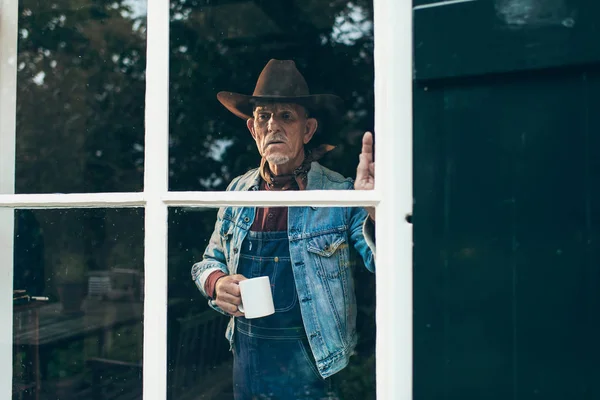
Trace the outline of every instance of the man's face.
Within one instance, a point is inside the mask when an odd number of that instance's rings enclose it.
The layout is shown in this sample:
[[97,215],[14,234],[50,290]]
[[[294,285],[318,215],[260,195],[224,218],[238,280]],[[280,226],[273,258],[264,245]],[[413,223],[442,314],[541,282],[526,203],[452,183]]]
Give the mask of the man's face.
[[[256,142],[260,155],[265,157],[271,166],[281,166],[284,170],[286,166],[295,168],[301,163],[304,155],[303,148],[311,139],[317,129],[317,121],[313,118],[308,118],[305,109],[301,106],[294,104],[273,103],[273,104],[258,105],[253,112],[253,117],[247,121],[247,126]],[[292,171],[280,171],[287,174]]]

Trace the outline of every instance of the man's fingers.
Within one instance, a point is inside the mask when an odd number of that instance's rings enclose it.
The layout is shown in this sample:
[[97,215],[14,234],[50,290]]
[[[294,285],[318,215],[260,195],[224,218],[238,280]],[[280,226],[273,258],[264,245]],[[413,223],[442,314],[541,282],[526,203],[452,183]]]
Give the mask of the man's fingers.
[[235,296],[240,296],[239,282],[248,279],[241,274],[232,275],[228,276],[222,278],[217,281],[217,295],[224,292],[231,294]]
[[221,289],[225,292],[231,295],[238,297],[240,296],[240,292],[239,283],[228,282],[223,285],[222,285]]
[[367,163],[368,162],[369,163],[373,161],[373,137],[371,133],[372,132],[366,132],[363,137],[362,141],[362,145],[361,154],[365,155]]
[[361,153],[359,156],[359,161],[356,172],[356,177],[355,181],[359,182],[364,179],[368,174],[368,164],[365,159],[365,158]]
[[232,315],[235,316],[240,316],[244,315],[239,311],[237,305],[231,304],[221,300],[217,300],[216,302],[217,306],[227,313]]
[[241,302],[239,282],[248,279],[239,273],[234,275],[229,275],[219,279],[216,286],[216,297],[215,301],[217,306],[227,313],[235,317],[243,316],[244,314],[239,311],[238,306]]
[[373,148],[373,136],[371,132],[367,132],[363,135],[362,142],[362,146],[361,153],[359,156],[359,163],[357,167],[356,181],[367,180],[374,175]]
[[364,179],[370,176],[374,177],[375,171],[375,163],[367,161],[367,156],[366,158],[362,153],[359,157],[359,163],[357,169],[357,173],[356,180]]
[[373,144],[373,136],[371,132],[367,131],[363,136],[362,140],[363,146],[365,145],[372,146]]
[[234,296],[228,293],[221,293],[218,295],[218,299],[226,303],[232,304],[236,306],[240,304],[241,304],[241,298],[236,296]]
[[234,274],[236,275],[231,275],[232,280],[238,283],[244,280],[245,280],[249,279],[240,274]]
[[369,163],[367,159],[363,153],[362,152],[359,156],[359,160],[358,169],[365,170],[369,167],[368,166]]

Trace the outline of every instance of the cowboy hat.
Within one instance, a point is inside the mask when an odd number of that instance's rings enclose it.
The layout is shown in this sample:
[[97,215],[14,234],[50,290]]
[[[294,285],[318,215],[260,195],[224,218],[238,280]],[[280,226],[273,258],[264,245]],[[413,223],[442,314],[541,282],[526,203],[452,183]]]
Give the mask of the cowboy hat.
[[310,94],[307,83],[292,60],[279,60],[271,59],[264,68],[259,76],[253,95],[245,95],[221,90],[217,95],[218,100],[233,114],[245,120],[252,118],[253,107],[258,102],[294,103],[304,106],[312,114],[320,114],[324,112],[332,116],[338,115],[344,104],[340,97],[330,94]]

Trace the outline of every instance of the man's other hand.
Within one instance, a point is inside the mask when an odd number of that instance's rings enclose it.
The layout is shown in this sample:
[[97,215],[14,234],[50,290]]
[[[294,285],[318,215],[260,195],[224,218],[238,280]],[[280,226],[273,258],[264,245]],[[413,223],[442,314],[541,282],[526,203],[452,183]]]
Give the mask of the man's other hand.
[[241,297],[239,283],[247,278],[239,274],[234,275],[229,275],[219,278],[215,286],[216,297],[215,301],[217,306],[218,306],[224,311],[235,317],[243,316],[244,314],[239,311],[238,307],[241,303]]
[[[371,132],[366,132],[363,137],[362,142],[362,147],[354,185],[355,190],[373,190],[375,182],[375,165],[373,151],[373,136]],[[366,209],[372,219],[375,220],[375,209],[371,207],[367,207]]]

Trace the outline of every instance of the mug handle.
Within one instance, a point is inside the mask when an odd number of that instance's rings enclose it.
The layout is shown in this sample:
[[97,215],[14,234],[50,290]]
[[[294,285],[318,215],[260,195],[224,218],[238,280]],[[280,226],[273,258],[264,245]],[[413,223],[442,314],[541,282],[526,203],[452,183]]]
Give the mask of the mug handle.
[[243,313],[245,313],[243,306],[243,304],[239,304],[241,305],[238,305],[238,310]]

